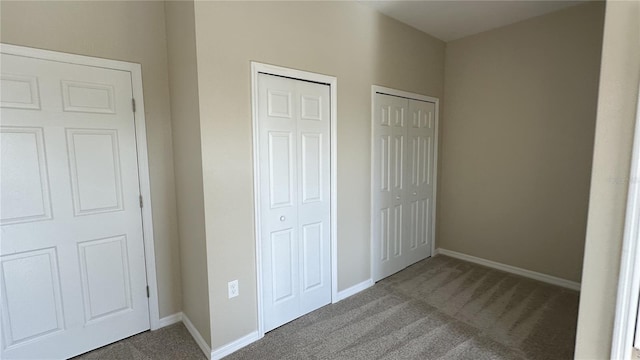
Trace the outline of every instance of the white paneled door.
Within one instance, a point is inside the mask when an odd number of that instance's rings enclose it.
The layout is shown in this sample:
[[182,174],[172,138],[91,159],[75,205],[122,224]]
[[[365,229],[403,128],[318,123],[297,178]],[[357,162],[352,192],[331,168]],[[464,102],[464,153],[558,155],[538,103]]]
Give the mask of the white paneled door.
[[330,122],[329,85],[320,84],[260,73],[258,77],[258,130],[260,193],[261,244],[263,293],[262,295],[264,330],[268,331],[329,303],[331,298],[330,217]]
[[1,261],[0,276],[2,300],[2,359],[57,359],[70,357],[149,329],[149,321],[134,119],[132,104],[132,78],[130,72],[3,54],[1,60],[1,158],[0,189]]
[[432,234],[433,227],[434,193],[433,179],[435,162],[434,152],[435,136],[435,104],[431,102],[421,101],[377,93],[374,98],[373,131],[373,195],[372,199],[373,269],[373,279],[377,281],[399,271],[416,262],[431,256]]

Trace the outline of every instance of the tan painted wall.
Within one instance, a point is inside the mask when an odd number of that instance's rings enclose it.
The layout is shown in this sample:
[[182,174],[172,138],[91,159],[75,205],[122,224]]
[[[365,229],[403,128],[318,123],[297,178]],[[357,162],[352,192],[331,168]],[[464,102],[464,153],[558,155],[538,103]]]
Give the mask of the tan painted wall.
[[172,1],[165,3],[169,79],[171,98],[171,111],[177,204],[178,224],[180,243],[180,260],[182,279],[182,310],[210,346],[210,325],[206,249],[205,238],[200,127],[194,8],[193,1]]
[[[250,87],[250,60],[336,76],[338,80],[338,287],[342,290],[370,278],[370,193],[371,84],[377,84],[438,97],[442,97],[443,79],[444,43],[376,12],[356,2],[195,2],[198,64],[207,246],[213,347],[218,347],[257,329],[254,226],[253,207],[252,130]],[[227,300],[227,281],[239,279],[240,297]]]
[[438,206],[437,246],[443,248],[575,281],[580,281],[586,225],[596,106],[604,5],[600,3],[589,3],[448,43],[446,51],[445,96]]
[[622,242],[634,128],[640,80],[640,1],[608,1],[606,11],[595,141],[586,244],[576,346],[576,359],[608,359],[610,355]]
[[172,148],[164,16],[164,6],[162,2],[66,2],[60,1],[26,2],[1,1],[0,40],[5,43],[112,59],[134,62],[142,64],[151,186],[160,313],[161,317],[181,311],[179,250],[176,220],[175,192]]

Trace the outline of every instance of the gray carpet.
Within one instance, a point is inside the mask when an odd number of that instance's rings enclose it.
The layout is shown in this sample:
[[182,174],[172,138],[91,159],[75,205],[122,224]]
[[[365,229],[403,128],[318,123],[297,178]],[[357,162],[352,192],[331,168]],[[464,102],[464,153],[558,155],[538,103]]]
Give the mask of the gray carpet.
[[179,323],[154,331],[147,331],[115,343],[106,346],[74,358],[73,360],[152,360],[191,359],[206,360],[206,358],[183,324]]
[[[443,256],[437,256],[416,264],[378,283],[373,287],[336,304],[326,306],[266,334],[265,338],[225,358],[229,360],[240,359],[439,359],[445,360],[464,359],[521,359],[526,360],[573,359],[579,293]],[[176,350],[170,353],[156,348],[151,354],[145,351],[150,347],[135,339],[164,331],[164,330],[139,335],[86,355],[86,359],[108,358],[113,359],[197,359],[201,358],[196,344],[192,342],[193,349],[183,352]],[[174,338],[154,341],[154,346],[173,348],[176,340],[181,350],[188,341],[181,336],[189,336],[181,324],[167,329]],[[120,354],[125,354],[124,348],[130,346],[136,349],[131,357],[117,355],[109,347],[118,347]]]
[[324,307],[267,334],[265,338],[231,355],[227,359],[476,359],[573,359],[579,293],[443,256],[437,256],[416,264],[378,283],[374,287],[336,304]]

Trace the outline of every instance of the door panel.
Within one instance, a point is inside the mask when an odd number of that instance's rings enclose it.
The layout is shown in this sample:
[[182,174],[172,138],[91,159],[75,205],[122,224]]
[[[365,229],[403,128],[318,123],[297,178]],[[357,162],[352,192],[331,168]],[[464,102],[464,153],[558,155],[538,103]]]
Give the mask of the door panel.
[[406,250],[402,240],[406,233],[405,207],[403,201],[405,189],[406,155],[406,116],[408,112],[408,100],[387,95],[377,94],[374,111],[374,121],[379,126],[374,126],[374,142],[380,145],[374,148],[375,153],[373,174],[380,174],[374,177],[373,189],[379,189],[376,193],[373,200],[374,212],[380,215],[373,218],[373,231],[374,243],[379,244],[373,248],[374,259],[378,259],[373,277],[378,280],[404,268],[403,254]]
[[376,94],[374,100],[373,153],[373,214],[372,218],[373,254],[373,279],[377,281],[431,255],[433,188],[432,184],[435,124],[435,104],[382,94]]
[[292,133],[280,131],[276,132],[268,132],[269,140],[269,173],[270,195],[271,208],[288,207],[293,206],[292,202],[293,196],[292,192],[294,185],[293,169],[292,166],[294,162]]
[[123,311],[131,310],[130,277],[127,255],[127,240],[125,234],[115,237],[81,242],[78,246],[80,260],[84,307],[85,311],[85,323],[89,323]]
[[112,85],[94,83],[90,83],[61,80],[63,94],[63,110],[67,111],[91,113],[100,113],[115,114],[114,89]]
[[271,244],[272,248],[271,257],[271,267],[273,274],[273,302],[277,304],[293,298],[295,296],[294,292],[296,288],[294,279],[297,273],[297,263],[294,256],[296,248],[294,241],[293,229],[286,229],[286,230],[275,232],[271,234]]
[[259,143],[261,158],[259,162],[261,202],[261,247],[263,263],[263,317],[266,331],[270,330],[329,303],[331,299],[330,264],[330,230],[329,111],[329,86],[263,74],[258,75],[258,123]]
[[3,329],[7,348],[27,341],[33,341],[51,333],[64,330],[64,326],[60,280],[58,275],[57,254],[54,248],[31,251],[5,257],[2,263],[2,281],[5,292],[3,296]]
[[71,181],[74,203],[74,212],[75,216],[111,211],[123,211],[121,185],[122,181],[120,173],[120,157],[118,149],[118,135],[116,130],[89,130],[67,129],[66,134],[68,145],[68,156],[71,173]]
[[47,167],[44,150],[43,128],[38,128],[1,127],[0,132],[1,151],[3,155],[1,166],[2,181],[1,196],[1,224],[14,224],[47,219],[51,218],[51,207],[47,171]]
[[298,226],[300,237],[299,255],[301,271],[300,316],[331,302],[330,194],[330,86],[302,81],[291,80],[296,86],[297,98],[301,105],[296,127],[299,141],[298,146],[298,170],[301,175],[298,178],[298,195],[301,200],[298,205]]
[[324,254],[322,243],[323,235],[322,222],[317,223],[302,225],[302,255],[303,262],[302,266],[303,274],[303,282],[302,291],[305,292],[312,290],[317,287],[321,286],[326,279],[323,269],[324,265],[322,261]]
[[373,250],[379,251],[379,256],[373,258],[377,258],[383,263],[389,261],[389,248],[390,228],[389,224],[390,224],[389,214],[390,212],[388,207],[384,208],[380,209],[379,214],[380,214],[379,221],[379,233],[374,235],[374,239],[378,239],[379,248]]
[[2,325],[2,358],[64,358],[79,354],[148,329],[149,320],[141,218],[134,116],[131,105],[132,81],[130,72],[2,54],[1,155],[2,176],[0,180],[2,239],[0,246],[1,278],[3,293]]
[[433,147],[435,131],[435,104],[421,101],[409,100],[409,116],[411,123],[408,133],[409,141],[412,145],[407,161],[411,166],[411,180],[407,187],[407,201],[411,204],[412,212],[409,226],[410,234],[407,240],[408,247],[406,263],[407,266],[421,260],[431,256],[433,204],[433,182],[432,178],[434,161],[433,155],[434,151]]
[[268,84],[260,77],[259,115],[260,158],[261,198],[261,227],[263,274],[263,298],[265,327],[269,329],[278,326],[278,321],[288,322],[297,317],[299,300],[297,284],[299,280],[298,249],[296,240],[297,234],[297,209],[298,195],[296,189],[298,175],[294,168],[297,162],[297,140],[293,115],[297,110],[297,103],[293,101],[295,89],[290,87],[285,78],[273,78]]
[[377,188],[384,192],[390,192],[390,182],[391,172],[389,171],[390,167],[391,148],[390,147],[390,135],[382,134],[375,138],[379,139],[380,146],[379,155],[380,153],[379,169],[378,173],[380,174],[379,183],[380,184]]
[[322,162],[323,146],[321,133],[301,133],[302,145],[301,149],[302,165],[302,203],[308,203],[318,201],[322,201],[322,180],[323,176]]
[[40,109],[39,90],[36,76],[9,74],[3,72],[0,76],[0,85],[2,96],[0,107],[5,108],[30,109]]
[[402,254],[402,246],[404,218],[403,217],[403,203],[398,205],[394,206],[393,216],[393,223],[394,227],[393,232],[393,239],[392,244],[394,257],[400,257]]

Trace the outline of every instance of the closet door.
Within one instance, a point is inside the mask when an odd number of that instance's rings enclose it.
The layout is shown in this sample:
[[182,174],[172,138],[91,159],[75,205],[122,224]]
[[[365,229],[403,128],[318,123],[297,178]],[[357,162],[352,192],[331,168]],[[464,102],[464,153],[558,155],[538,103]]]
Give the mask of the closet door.
[[303,315],[331,302],[330,234],[330,219],[329,86],[260,73],[258,80],[258,116],[260,196],[262,269],[263,293],[263,317],[266,332]]
[[372,220],[374,244],[373,243],[374,282],[401,270],[407,266],[404,254],[403,240],[406,235],[408,224],[405,220],[406,212],[405,196],[406,176],[406,141],[407,116],[409,109],[409,101],[403,98],[380,94],[376,94],[374,102],[374,130],[373,149],[374,153],[373,170],[373,209]]
[[377,93],[374,97],[373,115],[372,206],[372,256],[373,280],[377,281],[393,274],[416,262],[431,256],[431,249],[433,241],[435,145],[435,103]]
[[408,231],[406,239],[406,266],[431,256],[431,250],[433,227],[433,200],[434,190],[433,185],[435,120],[435,104],[416,100],[409,100],[408,151],[407,162],[408,166],[406,200],[408,211]]
[[1,66],[0,87],[3,93],[0,102],[0,331],[0,359],[52,359],[68,358],[119,340],[149,329],[148,295],[140,202],[140,186],[135,128],[136,117],[131,105],[133,94],[131,72],[2,53],[0,57]]

